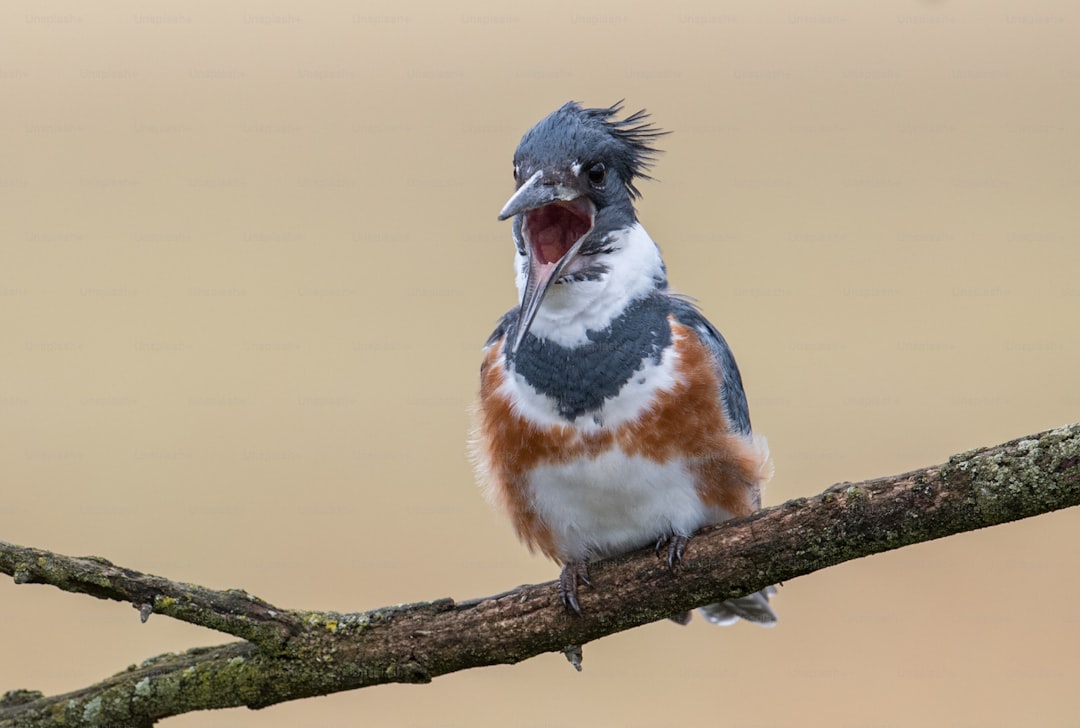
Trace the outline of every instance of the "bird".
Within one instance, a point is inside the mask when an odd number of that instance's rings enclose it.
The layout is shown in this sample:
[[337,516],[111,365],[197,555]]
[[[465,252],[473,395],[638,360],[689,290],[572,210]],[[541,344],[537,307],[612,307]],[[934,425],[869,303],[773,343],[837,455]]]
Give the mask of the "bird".
[[[774,473],[767,440],[752,431],[741,375],[729,345],[691,300],[670,290],[661,251],[637,218],[638,181],[646,179],[659,153],[655,142],[667,133],[654,125],[645,109],[623,116],[623,102],[591,109],[571,100],[542,119],[522,136],[513,158],[515,190],[498,215],[500,222],[512,218],[515,278],[520,303],[503,316],[484,346],[471,450],[478,478],[489,500],[507,514],[520,541],[562,565],[557,588],[565,609],[580,615],[579,587],[588,585],[588,563],[651,545],[676,570],[693,532],[707,525],[749,515],[761,507],[761,490]],[[773,587],[752,594],[699,608],[709,623],[730,624],[742,619],[769,627],[777,621],[769,602]],[[681,624],[690,620],[687,613],[670,617]]]

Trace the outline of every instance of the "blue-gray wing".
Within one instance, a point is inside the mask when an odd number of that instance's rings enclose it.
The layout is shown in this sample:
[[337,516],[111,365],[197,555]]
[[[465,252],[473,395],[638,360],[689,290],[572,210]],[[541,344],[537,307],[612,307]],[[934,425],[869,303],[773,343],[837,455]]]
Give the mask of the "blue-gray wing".
[[734,431],[744,434],[751,434],[751,425],[747,402],[740,373],[731,349],[721,334],[700,312],[690,301],[672,296],[672,312],[678,322],[694,330],[713,354],[722,386],[720,395],[722,404]]

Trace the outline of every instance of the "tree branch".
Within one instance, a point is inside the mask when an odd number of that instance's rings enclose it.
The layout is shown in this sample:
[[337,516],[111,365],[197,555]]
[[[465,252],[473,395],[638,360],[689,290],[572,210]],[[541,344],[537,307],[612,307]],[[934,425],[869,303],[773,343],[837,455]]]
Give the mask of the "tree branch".
[[23,547],[0,541],[0,572],[12,575],[16,584],[48,584],[69,592],[88,594],[103,599],[127,602],[139,609],[143,623],[154,613],[164,614],[173,618],[239,637],[267,649],[276,649],[303,626],[297,618],[241,590],[216,591],[192,584],[180,583],[117,566],[100,557],[70,557],[38,549]]
[[257,708],[289,700],[390,682],[426,682],[437,676],[477,666],[514,663],[545,652],[558,651],[716,601],[739,596],[859,557],[1080,504],[1080,425],[1074,425],[951,457],[947,463],[892,477],[836,485],[816,496],[792,501],[701,532],[691,542],[679,572],[673,575],[649,549],[591,566],[591,586],[580,594],[584,616],[571,616],[561,607],[554,583],[522,587],[496,596],[458,603],[447,599],[353,614],[284,611],[239,591],[217,592],[124,569],[94,557],[77,559],[0,542],[0,571],[14,576],[18,583],[48,583],[65,590],[130,602],[147,615],[147,609],[242,637],[248,641],[160,656],[80,691],[48,698],[27,690],[10,692],[0,704],[0,728],[35,726],[149,726],[161,718],[190,711],[239,706]]

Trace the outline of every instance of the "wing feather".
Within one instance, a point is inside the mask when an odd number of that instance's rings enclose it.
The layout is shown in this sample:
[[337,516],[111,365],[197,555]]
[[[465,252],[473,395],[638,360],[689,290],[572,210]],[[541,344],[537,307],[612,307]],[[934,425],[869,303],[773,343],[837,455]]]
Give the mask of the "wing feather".
[[701,339],[710,349],[717,363],[717,369],[722,385],[720,395],[723,408],[734,431],[739,433],[748,435],[752,433],[749,411],[741,376],[733,354],[722,334],[702,314],[690,301],[672,296],[673,314],[680,323],[696,331]]

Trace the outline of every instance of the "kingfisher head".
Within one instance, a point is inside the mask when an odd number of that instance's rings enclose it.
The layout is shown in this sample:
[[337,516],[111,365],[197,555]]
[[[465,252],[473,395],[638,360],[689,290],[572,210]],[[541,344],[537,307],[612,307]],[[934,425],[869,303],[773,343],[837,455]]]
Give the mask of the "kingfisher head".
[[514,178],[518,188],[499,214],[500,221],[514,216],[513,231],[524,278],[521,305],[511,350],[515,353],[532,324],[549,289],[554,283],[569,285],[600,281],[611,271],[608,257],[617,252],[618,243],[614,234],[632,228],[637,222],[633,201],[640,196],[634,180],[644,179],[657,151],[652,145],[656,138],[666,133],[647,122],[644,109],[619,120],[621,102],[607,108],[584,108],[571,101],[541,120],[523,136],[514,156]]

